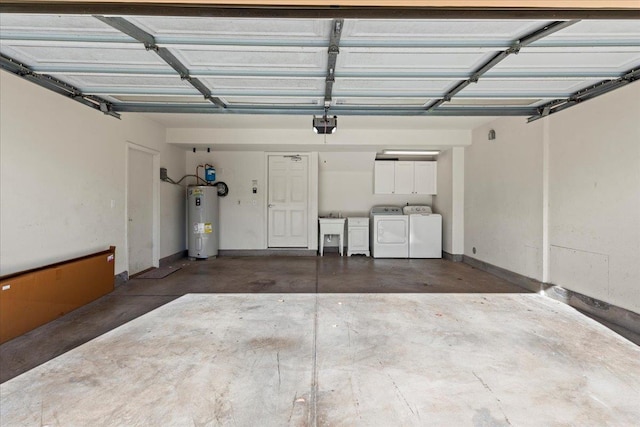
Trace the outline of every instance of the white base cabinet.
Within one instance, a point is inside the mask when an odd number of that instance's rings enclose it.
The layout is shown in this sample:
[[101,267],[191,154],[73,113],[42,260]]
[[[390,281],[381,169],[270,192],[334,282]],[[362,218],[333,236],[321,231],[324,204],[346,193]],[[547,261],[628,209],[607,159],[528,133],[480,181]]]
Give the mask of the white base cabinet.
[[370,256],[369,241],[369,218],[365,217],[350,217],[347,219],[348,239],[348,244],[347,257],[356,254],[362,254],[366,256]]

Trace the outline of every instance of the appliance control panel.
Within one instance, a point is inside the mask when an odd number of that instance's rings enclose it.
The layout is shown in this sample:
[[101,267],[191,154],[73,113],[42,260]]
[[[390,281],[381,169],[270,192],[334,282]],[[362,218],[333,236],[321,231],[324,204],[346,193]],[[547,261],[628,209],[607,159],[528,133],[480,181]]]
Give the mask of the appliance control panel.
[[431,214],[432,210],[430,206],[422,205],[416,205],[412,206],[405,206],[403,209],[403,213],[407,215],[414,214]]
[[391,206],[376,206],[372,208],[371,213],[373,215],[377,214],[388,215],[402,215],[403,213],[402,209],[401,207]]

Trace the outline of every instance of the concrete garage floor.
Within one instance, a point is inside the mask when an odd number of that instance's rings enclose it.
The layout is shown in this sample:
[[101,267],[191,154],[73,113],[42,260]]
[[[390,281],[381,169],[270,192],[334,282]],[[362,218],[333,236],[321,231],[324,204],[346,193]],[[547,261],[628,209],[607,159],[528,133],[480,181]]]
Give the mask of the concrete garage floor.
[[[327,256],[322,258],[302,257],[225,258],[191,263],[163,280],[134,279],[103,298],[56,321],[0,346],[2,378],[11,378],[44,361],[49,362],[1,384],[1,425],[428,425],[636,425],[640,415],[640,348],[564,304],[536,295],[463,264],[437,260],[378,260]],[[111,331],[56,358],[60,354],[107,331]]]

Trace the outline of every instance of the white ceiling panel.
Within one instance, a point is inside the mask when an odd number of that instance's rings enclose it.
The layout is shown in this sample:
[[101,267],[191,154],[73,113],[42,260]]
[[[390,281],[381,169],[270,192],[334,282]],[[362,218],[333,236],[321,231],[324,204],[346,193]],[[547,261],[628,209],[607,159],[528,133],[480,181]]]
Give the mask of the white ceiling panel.
[[549,21],[499,20],[363,20],[351,19],[345,21],[341,42],[345,46],[357,46],[372,42],[380,44],[392,44],[431,43],[474,46],[483,45],[492,45],[509,46],[512,41],[545,25]]
[[36,33],[40,34],[81,36],[90,35],[103,35],[116,36],[126,39],[132,40],[117,30],[89,15],[62,15],[40,14],[5,14],[0,15],[0,24],[2,27],[3,38],[9,37],[13,34]]
[[482,98],[456,98],[446,103],[447,107],[467,107],[471,106],[504,107],[525,107],[536,106],[543,102],[552,100],[548,98],[539,99],[533,98]]
[[[569,25],[550,25],[546,36],[500,61],[499,53],[553,21],[537,20],[444,20],[344,19],[338,53],[330,53],[329,45],[335,25],[332,19],[284,19],[147,16],[118,16],[108,20],[114,27],[88,15],[1,14],[0,19],[0,66],[17,75],[29,75],[31,80],[62,93],[84,92],[112,103],[110,112],[125,111],[173,111],[190,105],[197,111],[269,113],[304,114],[324,110],[326,91],[332,107],[341,114],[429,114],[456,108],[455,114],[477,114],[486,108],[506,114],[540,114],[535,108],[554,101],[552,109],[574,94],[621,75],[628,81],[640,79],[640,20],[593,21],[585,20]],[[327,82],[328,68],[335,58],[335,78]],[[76,88],[70,88],[42,75],[50,75]],[[456,93],[458,85],[470,81],[478,80]],[[133,38],[144,39],[150,50]]]
[[155,96],[149,95],[120,95],[111,97],[115,102],[132,103],[151,103],[156,104],[160,103],[173,104],[208,104],[211,103],[200,95],[188,96],[173,96],[159,95]]
[[469,85],[458,94],[458,97],[468,97],[483,96],[488,97],[492,95],[496,97],[508,97],[514,94],[522,94],[527,96],[548,97],[566,97],[577,91],[599,82],[596,80],[570,79],[555,80],[547,79],[540,80],[538,79],[511,79],[507,80],[493,79],[484,79],[475,84]]
[[245,70],[250,69],[292,71],[317,71],[326,69],[327,55],[327,48],[301,47],[296,48],[262,47],[258,48],[250,47],[239,47],[233,48],[226,46],[217,46],[207,49],[192,48],[170,49],[193,73],[204,70]]
[[91,88],[101,88],[100,91],[107,91],[111,88],[130,88],[135,90],[135,93],[144,93],[144,90],[152,88],[157,89],[165,89],[169,90],[176,89],[186,89],[196,91],[188,83],[182,80],[176,75],[175,77],[153,76],[115,76],[93,75],[54,75],[54,77],[79,87],[80,89]]
[[237,78],[223,77],[219,78],[201,78],[200,80],[207,84],[208,87],[213,90],[229,90],[249,92],[267,90],[280,90],[290,92],[296,91],[324,93],[325,83],[324,79],[300,78],[249,78],[235,77]]
[[144,30],[152,34],[157,38],[159,43],[175,40],[192,40],[201,43],[205,43],[209,40],[222,40],[244,42],[252,40],[280,40],[284,42],[290,40],[311,41],[322,42],[328,40],[331,27],[331,19],[297,19],[207,18],[179,17],[157,17],[134,17],[128,19]]
[[344,72],[385,71],[417,71],[468,70],[493,54],[494,50],[476,48],[466,49],[428,49],[422,48],[418,49],[366,48],[341,48],[341,52],[337,59],[336,68],[336,73]]
[[531,46],[551,45],[563,43],[572,43],[588,45],[590,42],[595,43],[602,43],[606,42],[613,43],[630,43],[640,44],[640,21],[636,20],[582,20],[566,28],[561,31],[550,35],[536,42]]
[[222,99],[230,105],[247,106],[253,105],[268,106],[276,106],[280,105],[287,106],[316,106],[324,104],[323,98],[319,97],[253,97],[245,96],[243,97],[235,96],[225,97]]
[[25,42],[21,41],[9,43],[4,42],[0,44],[3,53],[30,66],[61,65],[85,65],[112,67],[119,66],[130,68],[141,67],[165,68],[169,66],[152,52],[147,51],[140,45],[112,43],[81,43],[60,42],[55,45],[32,42]]
[[365,93],[371,92],[376,93],[386,92],[393,93],[405,93],[409,94],[424,93],[435,93],[433,96],[443,95],[445,91],[452,83],[452,79],[367,79],[345,78],[343,79],[337,79],[333,87],[335,95],[339,95],[343,92],[354,93],[354,92]]
[[589,48],[531,48],[523,50],[517,55],[511,55],[492,69],[493,72],[516,71],[527,70],[531,71],[552,70],[557,71],[561,70],[579,72],[615,72],[622,73],[627,71],[632,67],[640,65],[640,46],[636,47],[621,47],[613,48],[609,47]]
[[358,98],[356,97],[343,97],[339,96],[334,99],[334,104],[338,106],[355,106],[372,107],[376,106],[411,107],[419,107],[431,102],[431,98],[401,98],[379,97]]

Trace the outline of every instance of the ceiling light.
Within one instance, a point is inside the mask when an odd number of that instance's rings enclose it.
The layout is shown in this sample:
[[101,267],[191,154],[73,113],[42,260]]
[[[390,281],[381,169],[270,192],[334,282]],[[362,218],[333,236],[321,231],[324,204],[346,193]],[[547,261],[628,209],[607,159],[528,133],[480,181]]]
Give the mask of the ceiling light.
[[439,151],[435,151],[413,150],[383,150],[383,154],[388,155],[396,155],[419,156],[435,156],[439,154]]
[[332,134],[336,132],[337,128],[337,116],[329,117],[325,115],[321,117],[314,116],[312,124],[313,124],[313,129],[315,133],[320,134]]

